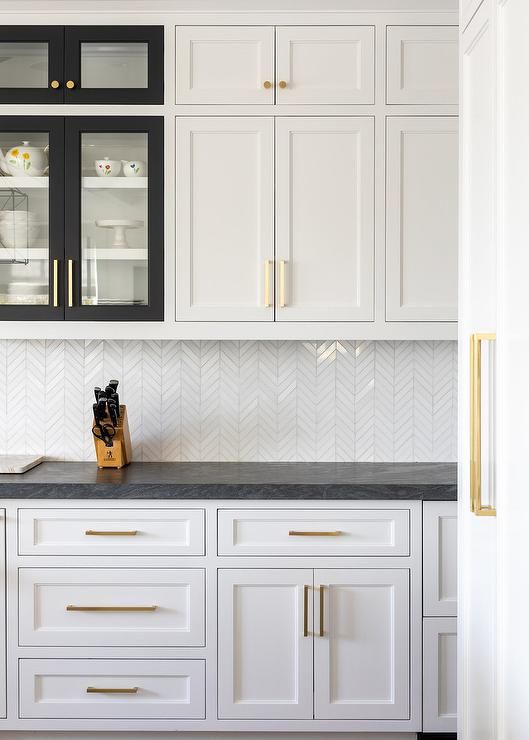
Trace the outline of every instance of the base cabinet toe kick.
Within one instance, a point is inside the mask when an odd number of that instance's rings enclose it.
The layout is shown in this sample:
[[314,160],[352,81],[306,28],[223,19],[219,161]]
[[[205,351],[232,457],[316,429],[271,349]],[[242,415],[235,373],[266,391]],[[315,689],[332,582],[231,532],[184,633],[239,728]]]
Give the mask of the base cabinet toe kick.
[[308,732],[377,733],[376,737],[415,738],[415,734],[456,732],[456,502],[401,500],[290,501],[40,500],[4,500],[1,510],[0,549],[6,552],[0,591],[0,635],[0,739],[15,731],[87,731]]

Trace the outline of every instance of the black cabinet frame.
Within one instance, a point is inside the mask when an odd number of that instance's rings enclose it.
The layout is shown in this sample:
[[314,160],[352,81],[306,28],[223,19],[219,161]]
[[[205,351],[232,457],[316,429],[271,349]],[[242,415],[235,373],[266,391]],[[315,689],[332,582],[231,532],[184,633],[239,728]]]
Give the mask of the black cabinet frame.
[[63,103],[63,98],[62,88],[52,89],[50,85],[53,80],[62,81],[64,58],[64,28],[60,26],[0,26],[0,42],[48,42],[48,88],[0,88],[0,104],[15,103],[31,103],[42,104]]

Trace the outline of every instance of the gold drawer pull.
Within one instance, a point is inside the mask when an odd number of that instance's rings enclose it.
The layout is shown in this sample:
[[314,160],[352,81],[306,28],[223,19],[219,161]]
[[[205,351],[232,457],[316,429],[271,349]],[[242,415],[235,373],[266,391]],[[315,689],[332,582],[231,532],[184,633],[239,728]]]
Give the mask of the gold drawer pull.
[[266,308],[272,306],[271,298],[272,286],[271,273],[271,269],[273,264],[273,260],[265,260],[264,269],[264,304]]
[[324,590],[325,586],[321,585],[319,587],[319,604],[320,614],[319,637],[325,637],[324,622]]
[[289,536],[338,536],[342,535],[342,532],[338,530],[334,531],[305,531],[289,530]]
[[309,586],[304,584],[303,591],[303,636],[308,638],[308,606]]
[[123,531],[106,531],[90,530],[86,530],[84,535],[99,536],[135,536],[139,533],[137,530]]
[[285,89],[287,86],[287,82],[283,80],[280,80],[279,82],[279,86],[281,89]]
[[122,688],[102,688],[88,686],[85,693],[99,693],[122,694],[136,694],[138,691],[138,687]]
[[77,611],[100,612],[152,612],[159,608],[155,605],[149,606],[94,606],[72,605],[66,605],[66,611]]
[[482,463],[482,449],[481,428],[482,420],[481,397],[482,373],[482,341],[492,342],[496,340],[496,333],[480,333],[471,335],[470,358],[470,403],[471,407],[470,426],[470,495],[471,511],[478,516],[496,516],[496,509],[492,505],[482,505],[482,477],[481,473]]
[[268,80],[265,80],[263,83],[263,87],[266,89],[270,89],[272,86],[272,82]]

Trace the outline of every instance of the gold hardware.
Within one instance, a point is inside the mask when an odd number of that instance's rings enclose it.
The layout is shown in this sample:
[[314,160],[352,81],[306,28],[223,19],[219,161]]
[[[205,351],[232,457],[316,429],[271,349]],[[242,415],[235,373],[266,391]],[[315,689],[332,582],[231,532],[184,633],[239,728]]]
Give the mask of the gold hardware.
[[335,531],[305,531],[289,530],[289,536],[339,536],[343,533],[339,530]]
[[319,636],[323,638],[325,633],[324,630],[324,586],[320,584],[319,589],[319,607],[320,615]]
[[68,263],[68,306],[73,308],[73,260],[69,258]]
[[75,88],[75,82],[71,80],[68,80],[66,83],[66,87],[71,90],[71,89]]
[[273,262],[272,260],[265,260],[265,264],[264,268],[265,274],[264,297],[264,301],[265,307],[269,307],[272,305],[271,300],[271,269]]
[[50,83],[50,87],[53,89],[58,89],[60,86],[60,82],[56,80],[52,80]]
[[303,591],[303,636],[308,638],[308,604],[309,586],[304,584]]
[[123,694],[136,694],[138,691],[138,687],[124,688],[102,688],[92,687],[88,686],[85,693],[100,693]]
[[471,406],[470,431],[471,438],[470,443],[470,491],[471,511],[478,516],[496,516],[496,509],[491,506],[483,506],[481,499],[482,491],[481,468],[482,459],[481,450],[481,363],[481,353],[482,341],[494,341],[497,336],[493,333],[480,333],[471,335],[470,356],[470,402]]
[[149,606],[88,606],[66,605],[66,611],[77,611],[100,612],[152,612],[159,608],[155,605]]
[[268,81],[270,80],[265,80],[263,84],[263,87],[266,89],[270,89],[272,86],[272,82]]
[[279,296],[279,307],[286,307],[285,290],[285,275],[286,263],[283,259],[279,263],[279,284],[280,282],[279,291],[280,295]]
[[283,80],[282,79],[279,83],[279,87],[282,89],[285,89],[287,86],[287,82]]
[[84,535],[103,536],[137,536],[137,530],[125,531],[104,531],[90,530],[86,530]]
[[53,307],[58,307],[59,305],[58,283],[59,263],[59,259],[54,259],[53,262]]

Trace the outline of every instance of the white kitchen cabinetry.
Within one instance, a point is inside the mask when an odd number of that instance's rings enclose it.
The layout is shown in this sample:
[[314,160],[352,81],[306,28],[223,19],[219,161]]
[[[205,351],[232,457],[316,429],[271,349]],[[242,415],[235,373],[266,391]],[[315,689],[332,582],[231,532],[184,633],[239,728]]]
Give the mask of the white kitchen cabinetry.
[[373,321],[374,298],[374,122],[372,117],[276,118],[276,301],[278,321]]
[[453,502],[425,502],[423,506],[423,552],[424,574],[423,599],[424,615],[430,617],[440,616],[455,617],[457,613],[457,505]]
[[0,560],[0,717],[6,717],[7,710],[6,701],[6,676],[7,672],[6,657],[6,586],[5,533],[6,513],[4,509],[0,509],[0,553],[2,554]]
[[423,732],[456,732],[457,728],[457,620],[453,618],[428,618],[424,620],[423,637]]
[[388,321],[448,321],[457,319],[457,281],[458,227],[458,118],[446,116],[403,117],[389,117],[387,121],[387,171],[386,298],[387,302],[386,317]]

